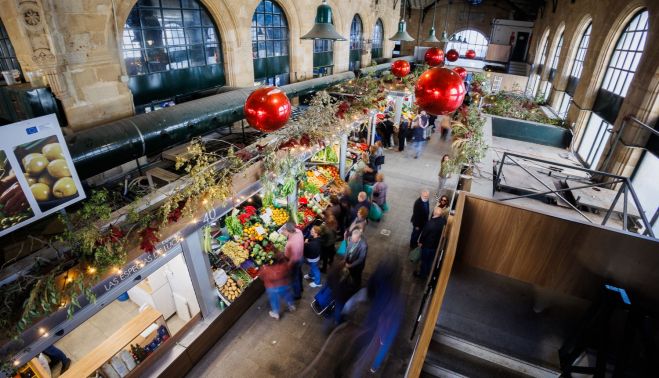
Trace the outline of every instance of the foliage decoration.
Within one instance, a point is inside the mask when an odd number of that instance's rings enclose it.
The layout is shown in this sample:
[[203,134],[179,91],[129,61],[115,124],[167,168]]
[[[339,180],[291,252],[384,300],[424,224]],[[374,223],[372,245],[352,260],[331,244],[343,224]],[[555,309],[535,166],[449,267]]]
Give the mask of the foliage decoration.
[[500,92],[495,94],[487,96],[483,105],[483,110],[485,113],[499,116],[519,119],[527,121],[536,122],[565,128],[569,127],[564,120],[557,118],[549,118],[540,107],[544,102],[527,98],[523,93],[505,92]]
[[463,106],[458,112],[458,120],[452,122],[452,128],[453,140],[452,144],[453,156],[449,163],[448,168],[451,173],[457,172],[464,166],[472,166],[476,163],[481,161],[485,156],[486,151],[488,147],[484,139],[483,129],[485,120],[475,103],[470,106]]

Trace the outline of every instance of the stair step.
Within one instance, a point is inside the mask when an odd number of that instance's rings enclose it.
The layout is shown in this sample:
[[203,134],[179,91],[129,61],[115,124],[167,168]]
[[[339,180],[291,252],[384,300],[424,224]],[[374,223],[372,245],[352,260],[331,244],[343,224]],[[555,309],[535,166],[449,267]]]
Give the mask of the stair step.
[[423,369],[424,377],[458,378],[469,377],[475,378],[482,377],[494,378],[501,377],[522,378],[535,377],[550,378],[559,376],[560,372],[555,371],[526,362],[500,353],[445,333],[436,331],[431,342]]

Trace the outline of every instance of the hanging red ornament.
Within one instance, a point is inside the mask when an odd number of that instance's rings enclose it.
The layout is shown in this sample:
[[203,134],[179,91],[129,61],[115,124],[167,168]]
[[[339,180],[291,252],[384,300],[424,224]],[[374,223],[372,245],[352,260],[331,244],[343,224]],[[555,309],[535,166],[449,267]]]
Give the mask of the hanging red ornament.
[[457,50],[453,49],[450,49],[446,54],[446,60],[450,61],[451,62],[457,61],[459,57],[459,54]]
[[392,63],[391,67],[391,71],[393,75],[399,78],[402,78],[406,76],[410,73],[411,68],[409,62],[405,60],[397,60]]
[[474,59],[476,56],[476,52],[472,49],[470,49],[466,51],[465,56],[468,59]]
[[244,105],[244,112],[247,122],[253,127],[263,132],[272,132],[277,130],[284,126],[290,117],[292,108],[289,100],[285,93],[276,87],[271,86],[267,86],[258,89],[251,93]]
[[439,65],[443,63],[444,61],[444,51],[438,48],[434,47],[433,47],[429,49],[428,49],[425,54],[424,56],[424,60],[429,66],[434,67]]
[[459,74],[463,81],[466,80],[467,76],[467,71],[465,68],[461,67],[457,67],[453,68],[453,71]]
[[417,82],[415,89],[416,104],[422,109],[433,115],[444,115],[455,111],[462,103],[466,94],[466,90],[462,79],[459,74],[450,69],[441,67],[434,67],[422,73]]

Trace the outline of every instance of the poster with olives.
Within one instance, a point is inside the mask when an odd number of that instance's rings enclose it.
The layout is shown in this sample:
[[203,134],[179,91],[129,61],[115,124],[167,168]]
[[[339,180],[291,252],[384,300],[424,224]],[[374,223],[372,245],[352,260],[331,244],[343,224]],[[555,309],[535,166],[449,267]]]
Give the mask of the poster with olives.
[[71,204],[85,198],[85,194],[83,190],[56,117],[48,115],[0,127],[0,164],[4,161],[0,178],[0,236],[66,207]]
[[78,190],[72,178],[71,170],[56,136],[51,136],[43,139],[20,145],[14,149],[14,153],[21,166],[22,171],[29,185],[30,193],[34,198],[42,212],[49,210],[71,200],[78,195]]

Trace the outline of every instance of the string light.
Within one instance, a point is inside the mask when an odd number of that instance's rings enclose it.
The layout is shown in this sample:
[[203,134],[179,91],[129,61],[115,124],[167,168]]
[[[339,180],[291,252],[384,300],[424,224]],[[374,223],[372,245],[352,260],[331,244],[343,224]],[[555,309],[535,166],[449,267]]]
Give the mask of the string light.
[[45,328],[41,327],[39,327],[38,330],[39,334],[43,335],[43,334],[47,333]]
[[67,284],[71,283],[73,282],[73,278],[71,277],[67,277],[65,281]]
[[18,366],[20,365],[20,361],[18,360],[14,360],[13,364],[15,365],[13,366]]
[[115,268],[117,274],[121,275],[123,272],[120,268],[116,267],[118,268]]
[[144,263],[141,261],[140,260],[137,264],[137,265],[139,268],[143,268],[144,267]]
[[89,274],[94,274],[96,272],[96,268],[94,267],[89,266],[87,270]]

